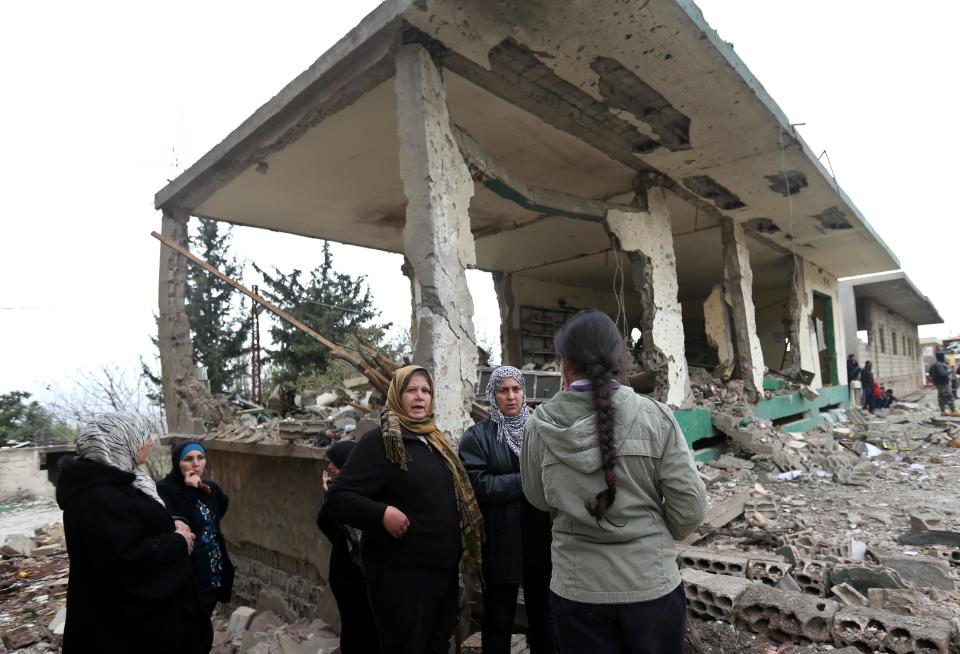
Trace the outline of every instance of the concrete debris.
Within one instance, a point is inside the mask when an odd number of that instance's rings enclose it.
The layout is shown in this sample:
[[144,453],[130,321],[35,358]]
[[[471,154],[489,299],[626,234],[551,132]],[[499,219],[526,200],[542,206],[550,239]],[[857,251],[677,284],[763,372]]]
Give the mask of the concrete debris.
[[800,639],[815,642],[827,642],[831,639],[830,627],[834,616],[840,607],[834,600],[812,597],[806,594],[784,591],[755,582],[749,586],[740,598],[737,607],[739,617],[752,631],[767,636],[776,636],[778,640]]
[[852,586],[846,583],[831,586],[831,594],[835,596],[840,602],[846,606],[857,606],[866,607],[869,603],[867,598]]
[[910,521],[911,531],[917,532],[939,530],[943,528],[943,520],[939,515],[930,513],[917,513],[910,515]]
[[231,636],[242,636],[243,632],[246,631],[252,619],[256,612],[254,608],[245,606],[240,606],[231,613],[228,624],[227,631]]
[[[251,607],[242,606],[235,609],[228,618],[218,613],[213,618],[214,642],[211,654],[259,653],[266,654],[332,654],[339,650],[339,639],[330,626],[320,620],[285,620],[272,610],[258,610]],[[264,596],[264,605],[274,603],[273,597],[280,597],[276,592],[267,592]]]
[[955,590],[956,586],[951,575],[950,566],[938,559],[919,555],[910,556],[898,555],[878,555],[878,559],[880,564],[896,571],[905,582],[920,588],[939,588],[945,590]]
[[693,569],[683,569],[681,573],[688,605],[691,612],[705,619],[725,620],[731,623],[735,622],[736,618],[735,607],[740,597],[751,584],[747,579],[716,574]]
[[37,544],[34,539],[21,534],[13,534],[7,538],[2,547],[0,547],[0,553],[7,557],[22,556],[29,556]]
[[835,643],[839,646],[852,645],[869,649],[865,651],[917,652],[947,654],[955,633],[954,626],[949,622],[932,617],[922,618],[899,615],[878,609],[847,606],[836,614],[832,629]]

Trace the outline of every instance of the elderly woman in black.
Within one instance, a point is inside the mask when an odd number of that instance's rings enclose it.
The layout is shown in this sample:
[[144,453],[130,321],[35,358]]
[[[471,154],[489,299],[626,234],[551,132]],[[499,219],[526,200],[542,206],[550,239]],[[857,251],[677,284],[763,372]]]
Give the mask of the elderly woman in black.
[[158,491],[168,511],[177,523],[185,525],[196,535],[196,543],[191,557],[202,606],[207,617],[211,617],[218,601],[224,603],[230,602],[234,575],[234,569],[228,555],[220,524],[229,507],[229,498],[216,483],[203,479],[207,461],[205,448],[197,442],[188,441],[173,448],[171,455],[171,470],[158,485]]
[[[340,654],[379,654],[379,643],[367,593],[365,579],[360,559],[360,545],[362,534],[359,529],[342,524],[332,517],[325,502],[317,515],[317,526],[330,542],[332,546],[329,564],[328,580],[337,604],[341,620],[340,639]],[[329,493],[329,485],[338,477],[355,445],[356,441],[340,441],[329,447],[326,453],[329,464],[324,474],[324,487]]]
[[479,567],[483,533],[482,520],[469,479],[455,451],[434,422],[433,384],[429,373],[420,366],[406,366],[396,371],[388,389],[387,405],[381,417],[381,428],[367,433],[358,443],[329,492],[326,506],[334,519],[363,531],[361,558],[382,651],[391,654],[446,654],[457,623],[458,565],[461,561],[470,572]]
[[63,652],[67,654],[190,653],[209,652],[213,630],[202,614],[192,576],[190,557],[195,537],[186,526],[175,526],[149,476],[137,467],[146,460],[153,443],[150,423],[144,417],[128,413],[110,413],[97,416],[81,429],[75,445],[79,456],[65,459],[57,486],[57,500],[62,510],[70,565]]
[[467,430],[460,443],[459,453],[473,485],[483,516],[486,535],[482,553],[483,595],[482,654],[509,654],[515,611],[520,583],[524,588],[524,602],[528,623],[528,640],[532,654],[554,654],[556,647],[553,622],[549,604],[551,522],[549,514],[532,507],[525,498],[521,486],[519,455],[522,447],[524,427],[529,414],[525,396],[525,382],[521,371],[512,366],[502,366],[493,371],[486,389],[491,417]]

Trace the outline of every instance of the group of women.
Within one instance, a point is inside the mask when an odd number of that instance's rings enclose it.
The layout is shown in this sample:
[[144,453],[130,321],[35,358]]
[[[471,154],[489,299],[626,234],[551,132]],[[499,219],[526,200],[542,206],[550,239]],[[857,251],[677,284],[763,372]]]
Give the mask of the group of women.
[[[355,442],[337,443],[328,450],[327,495],[316,522],[333,544],[329,581],[341,611],[341,654],[446,654],[457,624],[461,572],[483,583],[482,647],[484,654],[509,653],[518,592],[522,585],[532,654],[680,653],[683,648],[685,605],[673,545],[701,523],[707,496],[677,423],[666,407],[619,384],[627,356],[621,334],[608,316],[592,309],[577,314],[560,329],[554,343],[561,362],[563,390],[530,413],[522,372],[506,365],[493,372],[487,388],[491,418],[466,430],[456,451],[434,422],[434,386],[429,372],[420,366],[401,367],[393,377],[379,427]],[[158,485],[140,468],[154,443],[149,422],[131,413],[100,415],[83,428],[77,440],[77,455],[63,464],[57,490],[71,564],[63,649],[64,653],[209,652],[212,640],[210,617],[217,602],[229,601],[234,573],[219,526],[229,499],[215,483],[203,480],[207,456],[201,443],[187,442],[172,450],[172,470]]]
[[[479,578],[483,589],[482,646],[484,654],[509,653],[517,595],[522,584],[528,623],[528,640],[533,654],[621,654],[682,653],[686,610],[672,542],[689,534],[702,522],[707,496],[678,425],[668,408],[619,384],[627,356],[624,341],[612,320],[600,311],[587,310],[574,315],[556,335],[555,348],[561,360],[563,390],[529,413],[523,376],[517,368],[498,367],[486,388],[492,417],[466,431],[456,453],[434,423],[433,383],[429,372],[418,366],[401,367],[393,377],[379,428],[366,434],[354,445],[340,444],[330,450],[332,478],[317,524],[334,544],[330,578],[343,620],[341,640],[342,653],[445,654],[457,625],[459,570]],[[362,582],[367,596],[355,591]]]
[[217,602],[229,601],[234,573],[220,529],[220,521],[228,507],[228,498],[214,482],[202,480],[207,457],[201,443],[187,442],[173,449],[171,471],[158,485],[139,466],[147,460],[154,441],[150,421],[130,412],[98,415],[82,428],[76,442],[78,456],[65,459],[57,486],[57,500],[62,510],[70,567],[63,649],[64,654],[209,653],[213,636],[210,618]]

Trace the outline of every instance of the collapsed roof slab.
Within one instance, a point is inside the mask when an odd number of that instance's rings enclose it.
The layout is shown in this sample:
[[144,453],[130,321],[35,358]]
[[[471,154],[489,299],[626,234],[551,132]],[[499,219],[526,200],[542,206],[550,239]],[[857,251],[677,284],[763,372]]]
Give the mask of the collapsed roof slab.
[[[400,252],[405,201],[399,180],[393,52],[401,41],[423,42],[442,65],[451,120],[513,175],[535,186],[602,201],[631,192],[637,173],[656,175],[700,217],[728,215],[738,222],[762,227],[769,238],[838,276],[890,269],[899,264],[835,183],[746,67],[687,0],[656,0],[635,6],[615,0],[570,3],[469,0],[387,0],[315,63],[196,164],[157,194],[157,207],[174,207],[217,219]],[[539,216],[492,193],[478,191],[471,206],[472,231],[487,234],[535,220]],[[513,271],[526,265],[526,252],[484,257],[482,242],[478,242],[478,266]]]

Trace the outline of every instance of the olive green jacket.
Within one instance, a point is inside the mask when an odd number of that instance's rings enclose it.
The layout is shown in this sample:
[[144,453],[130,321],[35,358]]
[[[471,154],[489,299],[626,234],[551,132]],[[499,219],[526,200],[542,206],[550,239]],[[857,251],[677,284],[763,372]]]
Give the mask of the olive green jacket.
[[669,408],[622,385],[614,394],[617,494],[607,515],[618,527],[604,521],[599,526],[584,506],[605,488],[592,392],[560,392],[536,409],[527,422],[521,456],[521,477],[524,494],[532,505],[553,515],[552,571],[551,590],[562,597],[574,601],[599,604],[649,601],[666,595],[680,584],[674,542],[690,534],[703,520],[706,504],[706,492],[682,433]]

